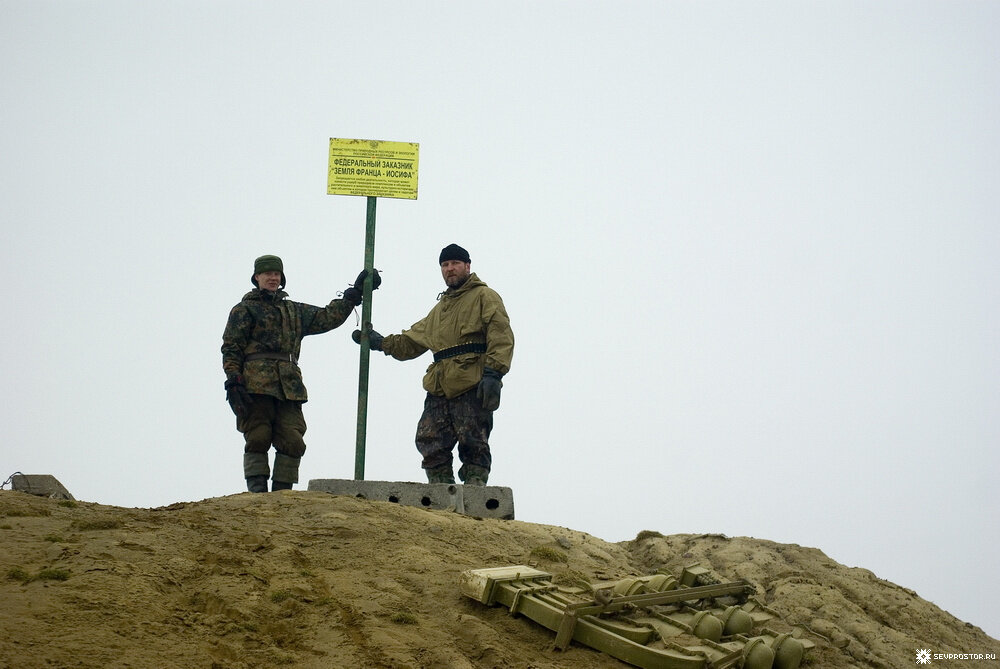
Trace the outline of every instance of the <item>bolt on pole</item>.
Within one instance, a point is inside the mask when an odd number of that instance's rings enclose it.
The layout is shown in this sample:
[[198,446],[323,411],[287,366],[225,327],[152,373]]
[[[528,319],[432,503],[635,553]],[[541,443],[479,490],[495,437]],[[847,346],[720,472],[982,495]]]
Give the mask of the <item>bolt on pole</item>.
[[370,345],[368,334],[371,329],[371,321],[373,282],[376,208],[376,196],[367,196],[366,233],[364,267],[367,273],[363,286],[362,329],[359,375],[357,425],[354,480],[364,480],[367,413],[369,377]]

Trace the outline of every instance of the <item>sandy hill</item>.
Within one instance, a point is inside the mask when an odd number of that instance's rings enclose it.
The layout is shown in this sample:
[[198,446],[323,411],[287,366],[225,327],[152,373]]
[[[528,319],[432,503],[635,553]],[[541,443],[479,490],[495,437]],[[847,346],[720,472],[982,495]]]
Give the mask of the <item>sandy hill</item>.
[[[758,597],[791,624],[802,624],[824,639],[806,667],[915,667],[915,651],[1000,653],[1000,643],[902,587],[877,578],[870,571],[839,565],[818,550],[747,538],[641,533],[633,542],[611,543],[562,527],[470,517],[316,492],[290,491],[260,495],[242,494],[153,509],[127,509],[0,490],[0,666],[22,669],[61,667],[212,668],[305,667],[577,669],[627,667],[615,659],[575,644],[563,652],[553,650],[553,633],[523,617],[511,617],[503,607],[490,608],[462,596],[457,587],[462,570],[529,563],[562,579],[610,580],[702,563],[726,578],[749,580],[758,587]],[[1000,665],[973,661],[958,666]]]

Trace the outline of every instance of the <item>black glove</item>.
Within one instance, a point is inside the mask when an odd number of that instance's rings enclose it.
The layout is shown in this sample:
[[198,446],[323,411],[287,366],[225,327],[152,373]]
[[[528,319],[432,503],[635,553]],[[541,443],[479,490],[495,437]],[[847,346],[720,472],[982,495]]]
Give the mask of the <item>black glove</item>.
[[[358,276],[353,286],[359,290],[363,290],[363,285],[364,281],[367,276],[367,270],[363,270]],[[378,270],[373,268],[372,290],[377,290],[380,286],[382,281]]]
[[[353,285],[344,291],[344,298],[355,306],[360,305],[363,300],[363,288],[364,282],[367,276],[367,270],[362,270]],[[372,290],[377,290],[381,283],[380,275],[377,269],[373,269]]]
[[[370,323],[366,324],[366,327],[370,350],[382,351],[382,345],[384,337],[372,328]],[[362,330],[355,330],[352,334],[352,340],[360,345],[362,334]]]
[[498,409],[500,402],[500,397],[502,385],[502,375],[492,368],[484,367],[483,376],[477,388],[477,398],[481,400],[483,409],[490,411],[494,411]]
[[236,375],[225,381],[226,398],[234,414],[239,418],[246,416],[253,401],[245,386],[244,378],[240,375]]

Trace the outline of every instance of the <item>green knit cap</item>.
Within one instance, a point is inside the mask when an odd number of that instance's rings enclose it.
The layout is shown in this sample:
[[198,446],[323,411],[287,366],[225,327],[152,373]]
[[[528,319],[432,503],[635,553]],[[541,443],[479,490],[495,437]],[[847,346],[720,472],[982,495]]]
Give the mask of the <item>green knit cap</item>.
[[281,287],[283,288],[286,284],[286,279],[283,270],[283,264],[281,258],[275,255],[264,255],[257,258],[254,263],[254,272],[250,279],[253,285],[259,287],[255,276],[263,272],[273,271],[277,271],[281,273]]
[[279,256],[272,255],[264,255],[256,258],[254,265],[254,274],[270,271],[274,271],[283,272],[283,263]]

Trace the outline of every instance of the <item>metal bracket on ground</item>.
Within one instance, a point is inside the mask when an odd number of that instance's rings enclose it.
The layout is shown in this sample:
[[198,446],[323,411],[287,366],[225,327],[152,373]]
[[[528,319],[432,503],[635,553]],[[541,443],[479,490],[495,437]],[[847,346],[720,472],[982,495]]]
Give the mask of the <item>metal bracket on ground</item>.
[[723,582],[707,569],[694,565],[686,568],[679,579],[665,572],[623,579],[613,583],[577,584],[552,584],[553,575],[523,564],[463,571],[459,588],[465,596],[486,605],[503,605],[511,611],[556,632],[555,649],[564,649],[574,642],[599,650],[627,663],[647,669],[798,669],[817,643],[804,637],[801,629],[789,627],[763,610],[749,597],[757,588],[746,581]]

